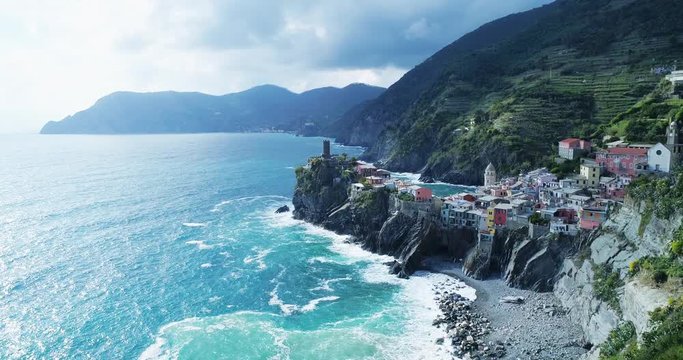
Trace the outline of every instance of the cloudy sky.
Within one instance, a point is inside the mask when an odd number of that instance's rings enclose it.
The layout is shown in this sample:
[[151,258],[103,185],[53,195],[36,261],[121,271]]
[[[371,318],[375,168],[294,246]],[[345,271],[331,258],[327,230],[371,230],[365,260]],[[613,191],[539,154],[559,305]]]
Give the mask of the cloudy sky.
[[321,86],[344,86],[355,81],[388,87],[410,69],[444,46],[486,22],[508,14],[529,9],[551,1],[547,0],[297,0],[290,1],[270,0],[0,0],[0,133],[37,132],[45,121],[59,119],[90,106],[100,97],[117,90],[146,91],[175,90],[221,94],[243,90],[264,83],[276,84],[298,92]]

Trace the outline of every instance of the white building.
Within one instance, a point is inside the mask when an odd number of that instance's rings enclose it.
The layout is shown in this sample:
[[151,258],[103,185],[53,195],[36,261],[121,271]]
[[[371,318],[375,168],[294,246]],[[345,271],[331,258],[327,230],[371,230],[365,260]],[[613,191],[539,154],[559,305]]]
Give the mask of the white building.
[[489,163],[485,170],[484,179],[484,186],[486,187],[493,186],[496,182],[496,172],[495,168],[492,163]]
[[670,149],[661,143],[657,143],[657,144],[651,147],[648,151],[647,157],[648,161],[648,170],[667,173],[671,171],[672,158]]
[[666,77],[667,80],[671,82],[674,86],[683,84],[683,73],[682,69],[677,71],[673,71],[668,75]]

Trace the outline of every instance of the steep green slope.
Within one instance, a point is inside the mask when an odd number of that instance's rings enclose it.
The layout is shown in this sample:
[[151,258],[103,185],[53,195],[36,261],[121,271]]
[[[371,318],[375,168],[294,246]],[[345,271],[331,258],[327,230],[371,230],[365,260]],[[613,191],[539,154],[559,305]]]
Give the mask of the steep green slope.
[[[349,126],[335,134],[343,141],[352,144],[371,145],[368,156],[386,163],[391,169],[422,172],[426,175],[451,182],[479,184],[484,167],[491,161],[501,173],[511,173],[547,162],[556,142],[565,136],[601,137],[612,120],[653,90],[663,77],[650,72],[653,67],[669,67],[683,57],[683,6],[676,0],[639,1],[627,0],[559,0],[549,5],[492,22],[454,42],[417,67],[361,111],[355,109],[352,119],[344,119]],[[476,38],[479,46],[463,46]]]
[[304,129],[306,123],[314,123],[316,129],[327,126],[357,104],[377,97],[385,89],[361,84],[353,84],[341,89],[330,87],[311,90],[300,94],[296,94],[286,89],[270,85],[259,86],[243,92],[218,96],[196,93],[165,92],[149,93],[117,92],[102,98],[91,107],[57,122],[50,122],[44,126],[40,133],[76,133],[99,134],[140,133],[178,133],[252,131],[274,127],[285,130],[299,131]]

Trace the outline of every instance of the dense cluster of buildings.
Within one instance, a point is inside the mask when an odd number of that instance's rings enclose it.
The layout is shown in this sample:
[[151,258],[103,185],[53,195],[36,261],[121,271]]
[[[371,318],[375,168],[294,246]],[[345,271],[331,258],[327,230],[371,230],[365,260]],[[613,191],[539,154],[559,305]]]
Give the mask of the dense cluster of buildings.
[[558,161],[579,161],[579,173],[560,180],[545,168],[540,168],[518,176],[497,180],[495,165],[490,164],[485,168],[483,176],[484,185],[471,192],[442,197],[434,196],[430,188],[391,178],[390,172],[361,161],[355,165],[355,171],[361,178],[363,182],[352,184],[351,197],[355,198],[364,191],[380,188],[387,188],[409,196],[398,196],[401,201],[416,202],[425,211],[433,212],[433,219],[446,229],[471,229],[478,232],[480,239],[491,238],[498,229],[514,229],[528,226],[530,236],[535,237],[550,233],[575,235],[580,230],[591,230],[600,226],[607,218],[610,210],[614,204],[623,201],[626,187],[634,178],[643,174],[668,174],[678,162],[683,146],[679,141],[679,126],[674,120],[668,127],[666,144],[629,144],[623,141],[614,141],[606,144],[605,148],[595,150],[590,141],[574,138],[559,141],[558,152]]
[[360,178],[362,182],[352,184],[350,195],[352,199],[357,197],[362,192],[374,189],[385,188],[398,191],[399,193],[411,195],[411,201],[422,202],[431,202],[433,199],[433,194],[430,188],[414,185],[407,181],[392,179],[389,171],[383,169],[377,168],[372,164],[361,161],[357,161],[354,168],[355,171]]

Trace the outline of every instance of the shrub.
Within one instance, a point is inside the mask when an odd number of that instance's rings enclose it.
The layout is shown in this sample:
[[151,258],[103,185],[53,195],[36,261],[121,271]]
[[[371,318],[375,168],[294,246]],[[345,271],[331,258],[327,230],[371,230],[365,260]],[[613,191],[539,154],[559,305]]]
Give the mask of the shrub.
[[[639,260],[634,261],[635,265],[638,268],[632,273],[634,274],[640,271],[646,271],[652,278],[655,283],[660,284],[667,282],[671,278],[683,278],[683,262],[673,254],[655,257],[645,257]],[[631,273],[631,267],[628,272]]]
[[637,274],[640,270],[641,264],[640,265],[640,260],[635,260],[629,263],[629,275],[633,276],[633,275]]
[[674,360],[683,358],[683,298],[678,298],[670,301],[668,306],[657,309],[650,313],[650,322],[652,325],[652,330],[643,334],[643,343],[639,346],[632,345],[628,347],[624,353],[611,358],[614,359],[643,360]]
[[683,255],[683,227],[681,227],[674,232],[670,250],[673,255],[678,256]]
[[403,201],[414,201],[415,199],[413,195],[409,193],[400,193],[398,196],[399,199]]
[[600,359],[607,359],[618,354],[627,347],[626,346],[635,342],[636,329],[632,322],[627,321],[611,331],[607,339],[600,347]]
[[677,256],[683,255],[683,240],[674,240],[671,245],[671,253]]
[[535,225],[547,225],[549,222],[549,220],[544,218],[540,213],[536,212],[529,217],[529,222]]
[[594,276],[593,288],[594,288],[596,298],[606,303],[614,310],[621,315],[621,310],[618,298],[617,289],[625,284],[622,279],[621,281],[618,271],[613,271],[611,265],[604,263],[606,264],[595,265],[593,266]]
[[653,277],[654,281],[658,284],[660,284],[664,283],[668,280],[668,276],[666,272],[662,270],[658,270],[654,272]]
[[648,203],[644,210],[641,214],[641,219],[638,230],[638,234],[641,238],[643,236],[646,228],[649,224],[652,218],[653,212],[652,204],[649,201]]

